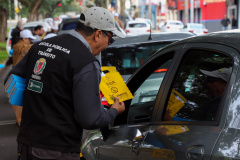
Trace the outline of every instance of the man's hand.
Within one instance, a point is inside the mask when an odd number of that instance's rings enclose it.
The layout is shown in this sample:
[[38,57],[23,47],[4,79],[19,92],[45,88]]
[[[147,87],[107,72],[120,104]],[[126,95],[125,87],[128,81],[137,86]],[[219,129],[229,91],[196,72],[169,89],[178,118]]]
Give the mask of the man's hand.
[[125,106],[124,102],[119,102],[119,98],[117,97],[115,97],[115,99],[114,104],[110,107],[112,108],[116,108],[119,114],[120,114],[125,110]]

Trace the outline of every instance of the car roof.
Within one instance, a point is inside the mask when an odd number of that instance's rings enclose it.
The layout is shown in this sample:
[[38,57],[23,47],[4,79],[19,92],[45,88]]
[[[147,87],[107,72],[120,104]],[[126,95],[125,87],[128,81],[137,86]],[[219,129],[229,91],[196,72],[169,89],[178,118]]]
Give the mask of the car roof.
[[46,30],[50,29],[50,27],[48,23],[43,21],[31,21],[33,22],[28,22],[24,24],[24,28],[35,27],[39,25],[42,25],[44,29],[44,31],[48,31]]
[[134,21],[130,21],[126,22],[129,24],[130,23],[144,23],[148,24],[148,22],[144,20],[132,20]]
[[238,50],[239,51],[240,51],[240,47],[239,43],[240,39],[240,29],[234,29],[236,30],[221,31],[217,32],[213,32],[206,34],[198,36],[192,37],[191,37],[187,39],[182,40],[169,45],[169,47],[170,47],[175,44],[190,43],[215,43],[227,46],[229,46]]
[[204,24],[198,23],[188,23],[186,24],[193,25],[202,25]]
[[41,21],[31,21],[33,22],[28,22],[24,24],[24,28],[26,26],[27,27],[41,25],[48,25],[47,22]]
[[165,22],[181,22],[182,24],[182,21],[178,20],[168,20]]
[[151,34],[144,34],[138,35],[126,36],[126,38],[121,38],[117,37],[113,39],[117,40],[111,45],[108,47],[114,47],[119,45],[128,44],[145,43],[149,43],[163,41],[161,42],[168,41],[174,41],[186,38],[193,36],[195,36],[194,34],[187,32],[180,32],[172,33],[160,32],[158,33],[152,33],[151,36],[151,40],[149,40],[149,35]]

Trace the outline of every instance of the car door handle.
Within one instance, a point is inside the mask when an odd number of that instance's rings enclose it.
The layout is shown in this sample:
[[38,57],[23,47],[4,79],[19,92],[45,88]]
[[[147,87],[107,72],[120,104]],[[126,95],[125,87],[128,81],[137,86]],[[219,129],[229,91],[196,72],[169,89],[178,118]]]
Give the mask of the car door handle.
[[139,142],[138,141],[134,141],[132,142],[131,151],[134,153],[132,154],[138,155],[139,154],[140,146]]
[[194,146],[193,146],[187,149],[189,150],[187,152],[186,155],[189,160],[201,160],[203,159],[204,151],[204,146],[200,145],[196,145]]

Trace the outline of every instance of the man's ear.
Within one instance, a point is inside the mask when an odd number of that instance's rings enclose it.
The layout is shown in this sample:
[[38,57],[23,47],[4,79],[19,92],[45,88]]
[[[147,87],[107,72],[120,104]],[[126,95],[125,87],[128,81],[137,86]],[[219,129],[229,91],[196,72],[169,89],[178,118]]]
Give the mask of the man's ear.
[[95,33],[94,37],[97,42],[100,38],[102,34],[102,31],[101,30],[97,30]]

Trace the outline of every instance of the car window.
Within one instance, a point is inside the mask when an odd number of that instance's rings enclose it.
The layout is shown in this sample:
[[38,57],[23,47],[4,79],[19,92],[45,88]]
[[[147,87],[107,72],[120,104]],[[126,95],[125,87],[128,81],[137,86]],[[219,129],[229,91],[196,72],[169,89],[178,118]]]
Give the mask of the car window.
[[[226,87],[228,81],[230,77],[231,69],[233,63],[232,58],[224,54],[218,52],[206,50],[190,50],[183,59],[183,60],[175,77],[175,79],[170,92],[167,105],[165,106],[166,110],[164,117],[164,121],[216,121],[217,114],[219,111],[219,106]],[[228,70],[230,74],[226,74],[225,70]],[[225,78],[222,77],[223,72],[225,74]]]
[[[132,99],[131,104],[129,108],[127,122],[129,124],[140,123],[145,122],[149,122],[150,120],[153,109],[154,103],[158,93],[158,91],[161,85],[167,71],[172,61],[172,57],[169,57],[169,59],[164,60],[164,62],[159,61],[161,60],[157,60],[151,63],[151,69],[155,69],[153,71],[149,70],[149,75],[138,88],[134,94],[134,98]],[[172,53],[168,53],[172,55],[174,54]]]
[[130,25],[129,23],[129,28],[140,28],[147,27],[147,24],[145,23],[131,23]]
[[108,47],[106,50],[102,51],[101,57],[102,61],[102,66],[115,66],[118,72],[122,75],[130,75],[134,73],[151,55],[161,48],[162,48],[170,43],[171,42],[161,42],[159,43],[153,43],[137,44],[133,44],[118,46]]
[[199,24],[193,24],[189,26],[191,27],[190,28],[200,29],[204,29],[204,26]]

